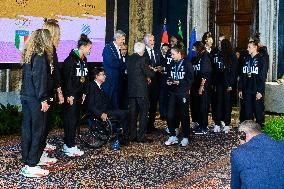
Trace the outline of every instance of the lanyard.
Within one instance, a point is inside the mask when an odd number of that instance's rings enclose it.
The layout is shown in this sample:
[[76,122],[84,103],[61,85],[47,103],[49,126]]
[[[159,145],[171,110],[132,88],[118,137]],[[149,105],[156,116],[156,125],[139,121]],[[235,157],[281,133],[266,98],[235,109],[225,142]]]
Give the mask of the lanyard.
[[84,62],[79,61],[80,68],[81,76],[83,76],[86,74],[83,75],[84,71],[85,71],[84,68]]
[[249,66],[248,72],[251,73],[252,71],[252,66],[254,65],[255,59],[253,58],[249,60],[249,63],[248,68]]
[[183,60],[181,60],[177,68],[177,63],[175,66],[175,80],[179,79],[177,77],[177,73],[181,66],[183,62]]

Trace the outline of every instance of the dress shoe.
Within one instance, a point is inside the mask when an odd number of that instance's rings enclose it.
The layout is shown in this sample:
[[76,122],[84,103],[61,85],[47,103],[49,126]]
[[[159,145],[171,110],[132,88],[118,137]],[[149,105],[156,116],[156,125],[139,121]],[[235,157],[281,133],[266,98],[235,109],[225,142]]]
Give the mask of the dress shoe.
[[126,146],[129,145],[129,139],[124,139],[120,141],[120,143],[122,146]]
[[147,134],[154,133],[160,130],[154,127],[146,130],[148,131],[146,132]]

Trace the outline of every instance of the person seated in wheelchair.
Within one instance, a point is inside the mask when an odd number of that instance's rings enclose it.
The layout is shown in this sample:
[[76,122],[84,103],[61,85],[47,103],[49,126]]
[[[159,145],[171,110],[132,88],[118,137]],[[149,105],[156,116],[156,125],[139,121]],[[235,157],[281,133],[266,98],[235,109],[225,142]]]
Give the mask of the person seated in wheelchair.
[[88,95],[87,100],[87,109],[88,113],[96,119],[104,121],[106,121],[109,119],[112,123],[112,120],[117,120],[119,125],[122,129],[123,133],[122,132],[123,140],[119,142],[126,144],[125,145],[129,144],[128,143],[128,139],[127,141],[128,135],[128,125],[127,127],[128,121],[128,111],[126,110],[115,109],[113,106],[109,97],[103,90],[101,86],[105,81],[106,77],[105,72],[103,68],[98,67],[93,70],[93,72],[94,80],[89,83]]

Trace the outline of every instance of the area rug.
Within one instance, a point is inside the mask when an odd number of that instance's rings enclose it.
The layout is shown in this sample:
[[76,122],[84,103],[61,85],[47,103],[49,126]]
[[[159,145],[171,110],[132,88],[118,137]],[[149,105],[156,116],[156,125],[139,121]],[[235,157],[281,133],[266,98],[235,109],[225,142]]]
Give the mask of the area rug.
[[51,173],[46,177],[37,179],[31,178],[26,178],[20,175],[19,172],[23,165],[20,161],[21,156],[20,149],[20,138],[16,136],[3,139],[0,142],[0,188],[86,188],[173,188],[230,188],[230,155],[231,149],[237,145],[237,138],[234,130],[227,134],[220,133],[216,134],[211,132],[206,135],[199,136],[193,135],[190,139],[190,145],[184,148],[179,146],[166,147],[164,143],[168,136],[164,131],[165,122],[159,120],[157,123],[159,131],[147,136],[155,141],[149,144],[132,143],[126,147],[120,147],[120,151],[113,151],[110,144],[105,145],[100,149],[94,150],[79,146],[86,152],[82,157],[72,158],[65,156],[61,150],[63,143],[63,131],[59,129],[52,132],[49,136],[49,142],[57,146],[56,150],[49,155],[59,159],[55,166],[46,167]]

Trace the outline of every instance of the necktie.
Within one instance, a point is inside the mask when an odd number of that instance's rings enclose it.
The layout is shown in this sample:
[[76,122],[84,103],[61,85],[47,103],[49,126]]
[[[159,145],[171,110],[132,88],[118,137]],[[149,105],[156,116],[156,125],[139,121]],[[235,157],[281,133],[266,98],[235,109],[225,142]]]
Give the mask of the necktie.
[[154,64],[155,66],[155,62],[153,50],[152,48],[150,51],[150,58],[153,66]]

